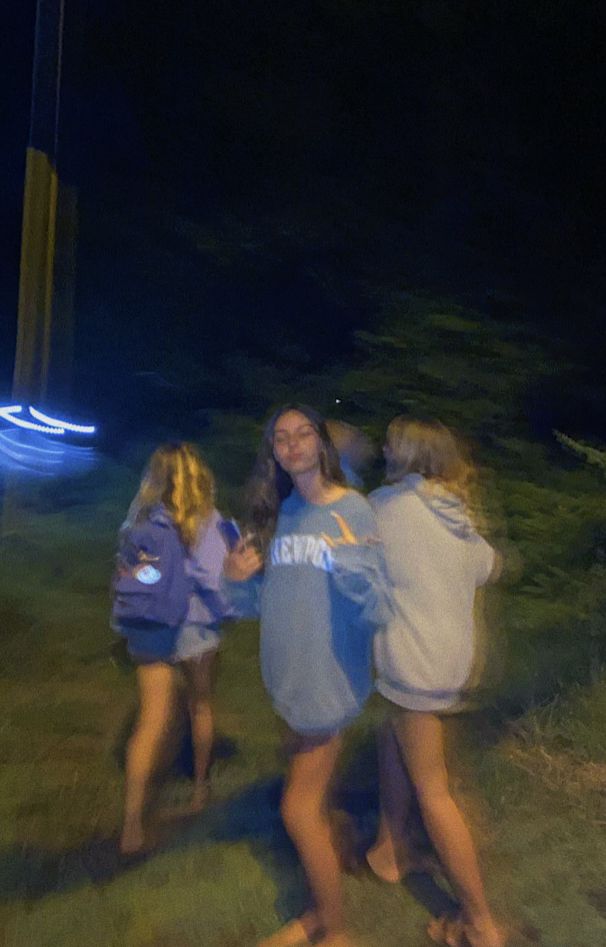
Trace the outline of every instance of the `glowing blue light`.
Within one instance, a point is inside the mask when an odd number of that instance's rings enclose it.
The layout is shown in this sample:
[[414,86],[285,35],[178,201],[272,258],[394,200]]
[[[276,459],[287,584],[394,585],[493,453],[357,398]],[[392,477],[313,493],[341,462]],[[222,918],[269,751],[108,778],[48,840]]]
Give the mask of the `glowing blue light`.
[[84,434],[94,434],[97,428],[93,425],[80,425],[48,416],[30,405],[29,409],[30,415],[42,423],[67,431]]
[[97,462],[95,451],[91,446],[76,446],[62,439],[56,439],[35,431],[25,430],[13,426],[0,429],[0,482],[4,471],[17,473],[25,479],[33,477],[51,477],[59,475],[77,475],[88,472]]
[[81,474],[92,468],[96,462],[96,455],[92,446],[76,445],[65,439],[65,434],[90,435],[96,432],[95,426],[76,424],[46,415],[32,406],[28,406],[29,418],[23,415],[25,411],[24,406],[19,404],[0,405],[0,476],[4,471],[17,473],[25,478]]
[[4,468],[9,470],[41,476],[51,476],[60,471],[66,461],[62,450],[55,452],[43,452],[40,448],[34,450],[42,451],[33,455],[31,445],[24,445],[22,449],[14,449],[22,446],[1,435],[0,433],[0,469]]
[[65,429],[61,427],[37,424],[16,416],[23,411],[22,405],[10,405],[8,406],[0,407],[0,417],[17,427],[48,434],[65,435]]
[[[65,452],[63,445],[59,445],[50,441],[46,442],[41,438],[41,442],[46,446],[38,446],[30,442],[26,443],[19,439],[19,432],[10,429],[0,430],[0,442],[4,445],[10,445],[13,449],[19,448],[22,453],[20,453],[20,459],[25,459],[26,455],[31,453],[39,455],[43,455],[43,460],[56,457],[61,458],[64,456]],[[60,460],[49,459],[50,463],[60,462]],[[2,448],[6,451],[6,447]]]
[[48,434],[64,436],[66,432],[90,435],[96,433],[96,427],[92,425],[81,425],[51,417],[31,406],[28,408],[30,416],[36,420],[31,421],[19,416],[23,413],[23,405],[0,406],[0,417],[16,427]]

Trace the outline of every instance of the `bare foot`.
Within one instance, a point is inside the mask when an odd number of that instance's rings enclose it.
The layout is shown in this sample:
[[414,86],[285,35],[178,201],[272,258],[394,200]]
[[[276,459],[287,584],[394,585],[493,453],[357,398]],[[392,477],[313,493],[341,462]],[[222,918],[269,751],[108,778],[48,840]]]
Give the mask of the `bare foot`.
[[135,855],[141,852],[144,846],[145,840],[144,832],[140,822],[124,823],[119,845],[120,853],[125,856]]
[[468,923],[463,924],[464,943],[465,947],[501,947],[505,947],[508,939],[507,933],[504,929],[500,928],[490,919],[482,924],[476,924],[472,925]]
[[395,853],[393,847],[387,844],[377,844],[366,852],[366,860],[373,873],[384,882],[395,884],[400,882],[406,874],[417,872],[420,873],[435,874],[439,867],[434,857],[430,854],[424,854],[417,852],[413,849],[406,852]]
[[427,927],[427,934],[434,943],[446,945],[446,947],[463,947],[464,943],[463,921],[458,917],[449,917],[445,915],[438,918],[434,918]]
[[402,858],[397,857],[392,846],[385,843],[377,844],[371,847],[366,853],[365,857],[368,864],[373,873],[383,881],[393,884],[399,883],[404,876],[405,870]]
[[454,917],[442,916],[431,921],[427,928],[428,935],[435,943],[443,944],[447,947],[506,947],[508,936],[506,931],[497,927],[491,918],[481,924],[472,924],[464,922],[461,917]]
[[298,947],[298,945],[306,945],[313,944],[321,931],[318,919],[315,913],[311,912],[299,918],[294,920],[285,925],[274,934],[258,942],[257,947]]

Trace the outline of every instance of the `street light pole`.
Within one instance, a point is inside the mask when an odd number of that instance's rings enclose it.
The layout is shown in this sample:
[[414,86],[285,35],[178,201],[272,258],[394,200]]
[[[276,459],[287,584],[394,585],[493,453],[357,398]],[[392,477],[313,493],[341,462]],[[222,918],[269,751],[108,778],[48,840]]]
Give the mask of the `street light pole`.
[[[29,139],[26,152],[16,347],[13,380],[13,397],[16,402],[44,404],[52,379],[53,394],[62,387],[65,396],[71,364],[73,287],[75,264],[76,204],[75,189],[60,184],[57,169],[65,0],[37,0]],[[14,534],[23,525],[20,498],[22,487],[18,474],[8,474],[4,481],[0,514],[0,539]],[[61,306],[58,322],[60,331],[53,324],[53,304],[58,295]]]
[[62,46],[65,0],[37,0],[36,24],[33,67],[30,130],[26,154],[16,352],[13,380],[13,396],[16,401],[45,401],[48,389],[53,329],[53,299],[54,295],[58,221],[61,211],[61,188],[57,173],[58,139],[63,51]]

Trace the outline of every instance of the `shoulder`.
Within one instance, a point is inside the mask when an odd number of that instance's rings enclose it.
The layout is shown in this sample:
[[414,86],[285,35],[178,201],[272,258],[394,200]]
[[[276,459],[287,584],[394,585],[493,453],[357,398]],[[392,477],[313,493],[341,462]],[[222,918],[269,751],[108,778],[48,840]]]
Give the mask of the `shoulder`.
[[357,489],[351,488],[347,488],[346,491],[340,499],[336,501],[335,505],[353,511],[370,511],[371,507],[368,499],[361,494]]
[[422,502],[418,496],[414,484],[401,481],[395,484],[385,485],[372,492],[369,496],[369,502],[376,513],[380,512],[386,507],[395,504],[407,506],[411,505],[413,506]]
[[338,512],[352,525],[358,524],[363,525],[373,523],[375,519],[373,509],[368,499],[354,489],[349,489],[345,495],[338,501],[330,506],[330,512]]
[[370,505],[374,508],[378,507],[388,502],[394,496],[394,487],[389,485],[385,485],[376,489],[369,494],[368,498]]
[[195,557],[201,554],[207,554],[210,546],[226,546],[225,540],[220,528],[222,520],[221,515],[214,507],[210,514],[201,524],[190,554]]
[[223,536],[220,527],[222,521],[222,517],[218,510],[213,508],[210,514],[201,524],[198,534],[198,542],[211,539],[218,537],[223,541]]
[[208,516],[204,525],[209,530],[218,530],[223,518],[217,509],[213,508]]

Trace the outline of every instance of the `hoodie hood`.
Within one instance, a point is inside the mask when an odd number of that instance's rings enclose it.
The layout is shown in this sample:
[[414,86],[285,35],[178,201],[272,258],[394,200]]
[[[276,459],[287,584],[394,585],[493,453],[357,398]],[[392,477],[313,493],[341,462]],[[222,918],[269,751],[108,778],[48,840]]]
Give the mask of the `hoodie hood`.
[[400,481],[403,489],[413,491],[452,534],[461,539],[469,539],[476,531],[464,505],[461,500],[438,483],[427,481],[421,474],[408,474]]
[[155,523],[163,525],[168,525],[173,523],[171,515],[163,504],[158,504],[150,509],[148,516],[149,521]]

